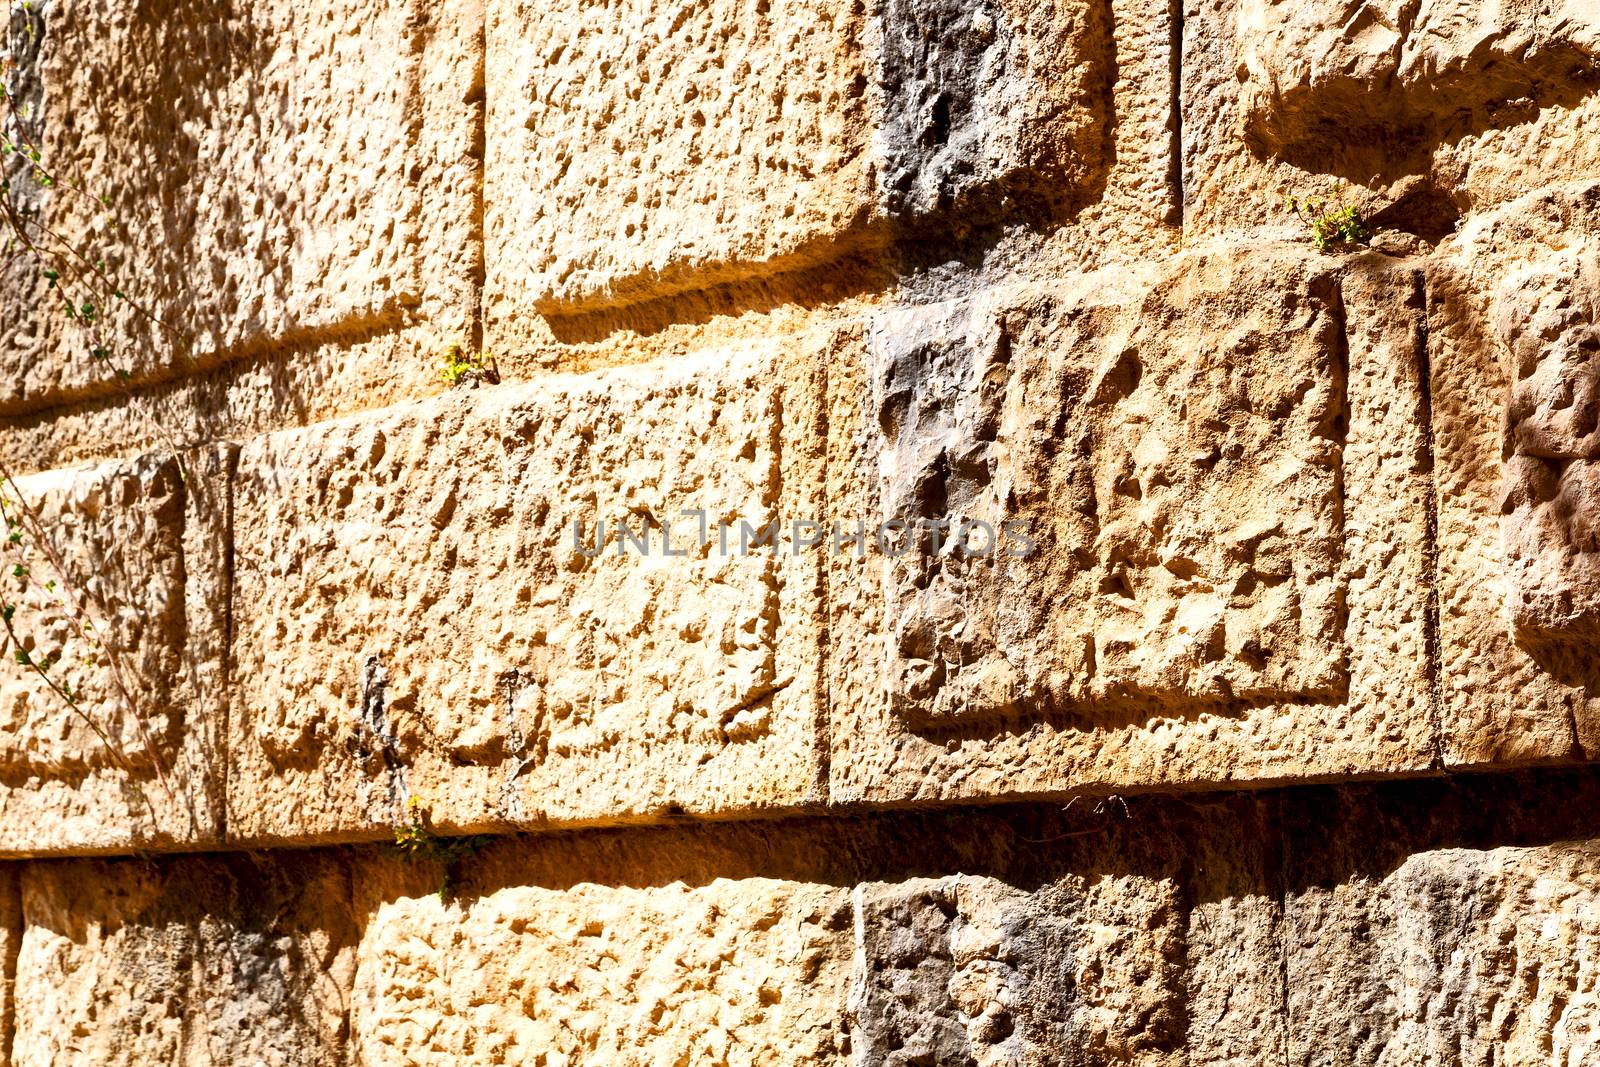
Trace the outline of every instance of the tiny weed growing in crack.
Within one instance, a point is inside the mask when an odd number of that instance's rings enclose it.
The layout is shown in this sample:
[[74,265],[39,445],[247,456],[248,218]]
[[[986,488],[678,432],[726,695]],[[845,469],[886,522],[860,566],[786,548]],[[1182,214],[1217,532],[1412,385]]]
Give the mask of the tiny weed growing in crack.
[[410,861],[438,864],[441,872],[438,894],[441,901],[446,902],[452,899],[461,862],[481,850],[493,840],[492,836],[482,835],[455,837],[442,837],[433,830],[430,819],[420,798],[415,795],[409,798],[407,805],[408,823],[396,829],[394,847],[397,852]]
[[454,387],[463,384],[498,384],[499,374],[492,354],[486,351],[468,352],[460,344],[452,343],[446,349],[440,362],[440,378],[448,386]]
[[1332,197],[1312,196],[1301,199],[1290,195],[1285,197],[1285,208],[1305,224],[1317,249],[1322,252],[1343,251],[1367,242],[1371,238],[1362,211],[1357,207],[1344,201],[1342,183],[1334,186]]

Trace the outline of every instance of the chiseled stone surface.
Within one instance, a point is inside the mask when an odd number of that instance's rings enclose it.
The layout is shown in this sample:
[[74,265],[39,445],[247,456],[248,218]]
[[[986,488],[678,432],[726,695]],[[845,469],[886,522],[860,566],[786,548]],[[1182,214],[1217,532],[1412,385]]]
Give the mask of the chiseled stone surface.
[[1600,18],[1584,0],[1487,4],[1466,0],[1184,0],[1182,97],[1185,221],[1189,229],[1208,233],[1259,225],[1302,230],[1283,210],[1283,196],[1327,195],[1337,182],[1347,183],[1346,197],[1385,227],[1438,241],[1471,212],[1484,210],[1555,181],[1600,173],[1600,147],[1584,134],[1600,112]]
[[19,478],[4,494],[20,542],[5,549],[5,601],[14,607],[12,623],[33,662],[52,661],[48,674],[61,690],[15,665],[15,647],[5,649],[9,667],[0,678],[0,851],[14,853],[189,846],[220,840],[224,664],[226,642],[229,448],[210,448],[109,462],[95,467]]
[[1600,750],[1600,669],[1593,651],[1600,592],[1596,585],[1595,528],[1600,509],[1594,494],[1595,334],[1600,313],[1586,281],[1595,277],[1600,249],[1600,187],[1591,182],[1557,186],[1476,220],[1445,248],[1430,269],[1429,344],[1432,368],[1433,427],[1438,461],[1440,639],[1445,757],[1454,763],[1477,764],[1591,757]]
[[455,863],[449,900],[438,897],[440,867],[365,848],[143,859],[36,861],[0,878],[21,878],[20,923],[7,919],[17,896],[0,897],[0,931],[21,929],[16,961],[14,1063],[573,1064],[1142,1065],[1149,1067],[1590,1062],[1600,1033],[1594,948],[1600,929],[1600,851],[1583,832],[1600,789],[1594,770],[1187,797],[1137,797],[1069,808],[1034,806],[624,830],[503,840]]
[[1170,263],[1100,272],[1069,286],[993,293],[877,317],[866,339],[862,379],[830,373],[830,424],[843,439],[830,460],[830,488],[876,516],[946,529],[857,559],[834,557],[831,577],[834,799],[1000,795],[1074,788],[1427,767],[1433,751],[1425,625],[1427,503],[1416,277],[1372,262],[1342,299],[1344,265],[1289,247],[1205,250]]
[[[134,3],[127,0],[55,0],[43,5],[31,75],[39,104],[28,133],[61,181],[83,183],[87,196],[58,185],[34,199],[51,229],[94,250],[128,298],[110,309],[105,330],[96,336],[135,377],[185,370],[193,360],[332,331],[363,332],[422,314],[445,336],[465,333],[471,292],[481,155],[473,93],[482,46],[469,9],[425,0],[344,0],[310,9],[295,3]],[[58,298],[23,263],[6,275],[0,325],[7,336],[4,403],[34,406],[56,391],[113,392],[113,374],[87,355],[95,341],[59,313]],[[159,327],[130,309],[136,303],[171,328]]]
[[642,1065],[664,1063],[723,1065],[844,1064],[840,1014],[851,967],[850,907],[845,889],[750,878],[702,885],[510,887],[458,904],[442,904],[437,896],[405,897],[385,904],[371,917],[360,945],[351,1011],[358,1064],[459,1065],[513,1063]]
[[597,5],[494,0],[489,4],[486,216],[487,328],[494,345],[513,345],[537,315],[621,304],[809,267],[882,243],[888,222],[950,211],[962,218],[1070,199],[1101,171],[1109,24],[1098,6],[1075,0],[1043,5],[1004,0],[973,4],[936,0],[897,0],[874,8],[822,0],[774,0],[757,10],[731,0],[694,0],[672,7],[636,0]]
[[1236,14],[1244,74],[1244,113],[1248,131],[1274,147],[1309,147],[1333,139],[1443,125],[1466,114],[1481,120],[1503,110],[1527,109],[1541,98],[1596,84],[1586,78],[1600,54],[1600,12],[1582,0],[1563,0],[1537,5],[1449,0],[1240,0]]
[[[235,505],[235,596],[229,833],[243,841],[386,832],[410,795],[421,795],[441,824],[523,824],[797,805],[814,798],[819,690],[819,554],[758,549],[747,529],[814,517],[821,472],[815,444],[820,392],[811,344],[789,339],[622,370],[461,393],[379,414],[255,439],[240,453]],[[663,554],[660,523],[670,526],[672,557]],[[700,544],[699,519],[682,511],[705,511],[708,537]],[[649,545],[621,541],[620,522]]]
[[170,859],[158,865],[129,860],[38,862],[22,871],[23,938],[16,964],[19,1009],[11,1048],[14,1067],[167,1063],[329,1065],[346,1063],[347,1009],[354,962],[355,918],[350,911],[348,865],[340,855],[275,853],[271,858],[242,855]]

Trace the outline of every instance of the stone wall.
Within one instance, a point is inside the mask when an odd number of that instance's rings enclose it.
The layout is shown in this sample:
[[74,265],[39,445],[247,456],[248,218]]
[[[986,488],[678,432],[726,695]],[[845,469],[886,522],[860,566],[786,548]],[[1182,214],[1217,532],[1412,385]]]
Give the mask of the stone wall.
[[[7,84],[30,145],[92,196],[5,162],[7,209],[94,248],[128,294],[91,334],[61,312],[58,282],[26,254],[0,272],[0,442],[7,509],[36,516],[14,558],[45,557],[69,591],[15,577],[4,588],[77,704],[19,663],[0,673],[0,1067],[70,1063],[941,1065],[1585,1064],[1600,1060],[1600,186],[1600,16],[1586,0],[989,0],[557,2],[47,0],[13,12]],[[1361,210],[1369,239],[1322,248],[1283,199],[1334,195]],[[448,350],[492,353],[491,371],[450,384],[439,367]],[[407,826],[420,859],[388,845]]]

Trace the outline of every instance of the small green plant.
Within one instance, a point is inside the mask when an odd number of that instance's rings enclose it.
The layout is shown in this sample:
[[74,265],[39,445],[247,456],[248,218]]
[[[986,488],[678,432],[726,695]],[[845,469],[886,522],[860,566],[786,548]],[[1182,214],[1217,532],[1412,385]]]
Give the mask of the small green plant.
[[1331,197],[1313,196],[1302,199],[1290,195],[1285,197],[1285,207],[1306,225],[1318,250],[1324,252],[1340,251],[1367,242],[1371,235],[1367,228],[1361,210],[1353,204],[1346,204],[1343,195],[1343,185],[1339,184],[1334,187]]
[[440,367],[440,378],[449,386],[453,387],[466,383],[498,384],[499,379],[498,371],[492,354],[486,351],[468,352],[460,344],[452,343],[445,350]]
[[487,835],[444,837],[436,834],[420,797],[412,795],[407,802],[408,824],[396,828],[394,846],[398,853],[410,861],[438,864],[441,873],[438,894],[441,901],[447,902],[452,898],[461,862],[479,851],[493,840]]

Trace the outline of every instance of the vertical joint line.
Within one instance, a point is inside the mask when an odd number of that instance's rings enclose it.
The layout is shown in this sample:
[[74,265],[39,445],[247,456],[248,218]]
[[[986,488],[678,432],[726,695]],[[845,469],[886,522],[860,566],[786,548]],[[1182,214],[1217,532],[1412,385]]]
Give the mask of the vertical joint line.
[[1169,216],[1180,231],[1184,225],[1185,207],[1185,164],[1183,142],[1183,93],[1182,89],[1184,26],[1183,0],[1169,0],[1169,86],[1170,90],[1169,111],[1169,188],[1173,203]]
[[1422,462],[1425,476],[1424,497],[1424,539],[1426,587],[1424,618],[1425,677],[1433,738],[1433,766],[1436,771],[1445,769],[1445,748],[1443,732],[1443,713],[1441,647],[1441,620],[1438,536],[1439,490],[1435,453],[1429,325],[1432,313],[1432,294],[1425,273],[1418,271],[1413,274],[1414,294],[1420,298],[1421,316],[1416,335],[1416,365],[1419,378],[1417,419],[1421,430]]

